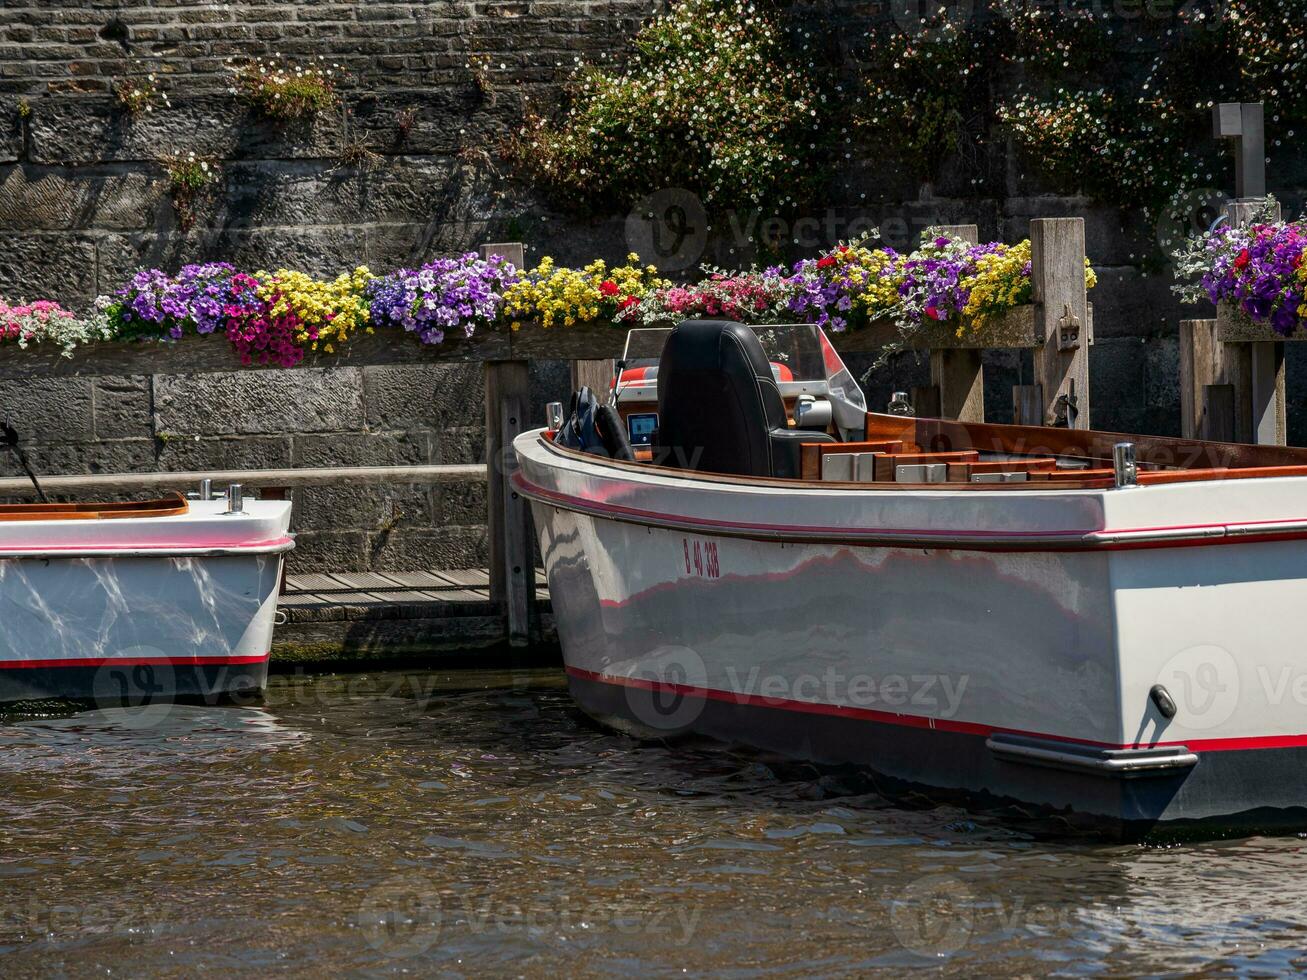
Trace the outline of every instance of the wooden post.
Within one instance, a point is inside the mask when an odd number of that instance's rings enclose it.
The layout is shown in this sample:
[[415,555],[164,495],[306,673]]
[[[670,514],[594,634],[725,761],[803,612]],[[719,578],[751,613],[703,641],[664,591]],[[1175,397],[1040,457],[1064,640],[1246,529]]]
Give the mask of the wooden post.
[[926,418],[943,418],[939,402],[939,387],[934,384],[930,385],[911,386],[910,393],[910,400],[916,416]]
[[[486,360],[484,367],[485,397],[485,446],[489,466],[488,529],[490,560],[490,589],[492,601],[500,603],[506,615],[507,637],[510,646],[523,646],[529,642],[535,578],[530,517],[526,503],[512,487],[511,480],[517,464],[512,448],[512,440],[527,427],[526,413],[529,403],[529,381],[528,362],[524,360]],[[483,245],[481,257],[499,253],[520,269],[524,263],[524,246],[520,243]]]
[[[965,422],[983,422],[985,417],[984,404],[983,369],[980,349],[933,349],[930,353],[930,370],[931,384],[938,393],[938,417],[955,419]],[[941,233],[962,239],[977,245],[979,236],[978,225],[962,225],[940,226]]]
[[1214,135],[1219,139],[1228,139],[1233,142],[1236,165],[1236,198],[1240,200],[1263,199],[1266,195],[1264,120],[1263,103],[1222,103],[1214,107]]
[[1036,335],[1044,338],[1043,346],[1033,352],[1035,382],[1042,387],[1044,423],[1051,424],[1062,417],[1069,428],[1088,429],[1090,424],[1090,396],[1088,350],[1092,340],[1093,325],[1088,315],[1085,279],[1085,227],[1083,218],[1032,219],[1031,230],[1033,297],[1036,320]]
[[1250,344],[1223,344],[1217,340],[1217,320],[1186,320],[1180,322],[1180,389],[1182,434],[1185,438],[1249,442],[1252,438]]
[[606,401],[614,375],[614,359],[601,359],[599,360],[576,360],[571,362],[571,380],[573,392],[584,386],[590,387],[602,405]]
[[1287,445],[1286,401],[1284,365],[1285,364],[1284,342],[1255,342],[1245,345],[1249,350],[1250,378],[1249,393],[1252,422],[1252,436],[1255,443],[1261,445]]
[[1042,387],[1036,383],[1032,385],[1014,385],[1012,389],[1013,405],[1013,422],[1017,425],[1039,426],[1044,425]]
[[[1284,361],[1284,343],[1279,341],[1255,341],[1248,343],[1212,344],[1212,351],[1193,349],[1195,363],[1205,356],[1212,362],[1211,373],[1238,363],[1239,380],[1232,380],[1235,411],[1234,430],[1239,441],[1278,445],[1287,445]],[[1234,145],[1235,167],[1235,198],[1227,203],[1226,216],[1234,227],[1249,225],[1255,214],[1266,206],[1264,112],[1262,103],[1221,103],[1214,108],[1214,135],[1219,139],[1230,139]],[[1281,220],[1278,205],[1271,220]]]

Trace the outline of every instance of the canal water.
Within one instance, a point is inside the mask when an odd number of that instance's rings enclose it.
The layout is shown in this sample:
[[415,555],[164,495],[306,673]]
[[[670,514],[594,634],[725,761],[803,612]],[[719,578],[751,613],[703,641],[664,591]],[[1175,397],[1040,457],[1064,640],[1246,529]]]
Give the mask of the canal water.
[[204,970],[267,974],[619,976],[710,974],[731,977],[899,973],[925,967],[953,975],[1225,973],[1268,976],[1307,965],[1307,841],[1292,837],[1154,848],[1039,839],[1027,830],[952,808],[891,805],[866,782],[706,745],[650,745],[596,729],[571,707],[560,674],[457,672],[274,678],[262,705],[148,707],[0,718],[0,976],[189,975]]

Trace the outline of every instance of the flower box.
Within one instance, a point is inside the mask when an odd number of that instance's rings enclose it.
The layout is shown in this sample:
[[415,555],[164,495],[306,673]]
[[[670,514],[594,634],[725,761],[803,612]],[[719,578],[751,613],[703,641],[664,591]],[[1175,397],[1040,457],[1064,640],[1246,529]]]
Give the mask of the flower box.
[[1260,323],[1253,320],[1251,316],[1236,304],[1229,302],[1221,302],[1217,309],[1217,340],[1222,343],[1243,343],[1293,341],[1307,341],[1307,330],[1297,330],[1292,335],[1286,336],[1279,333],[1268,323]]

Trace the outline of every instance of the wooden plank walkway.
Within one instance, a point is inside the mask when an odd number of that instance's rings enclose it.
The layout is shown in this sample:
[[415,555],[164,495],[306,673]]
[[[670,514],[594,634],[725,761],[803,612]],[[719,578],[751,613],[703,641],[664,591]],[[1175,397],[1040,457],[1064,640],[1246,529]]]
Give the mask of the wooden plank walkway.
[[[419,655],[477,651],[504,643],[504,611],[491,600],[488,568],[404,572],[342,572],[287,575],[278,604],[281,623],[274,632],[273,664],[399,659],[410,659]],[[533,615],[532,644],[548,657],[556,656],[556,641],[544,572],[536,569],[536,603]]]

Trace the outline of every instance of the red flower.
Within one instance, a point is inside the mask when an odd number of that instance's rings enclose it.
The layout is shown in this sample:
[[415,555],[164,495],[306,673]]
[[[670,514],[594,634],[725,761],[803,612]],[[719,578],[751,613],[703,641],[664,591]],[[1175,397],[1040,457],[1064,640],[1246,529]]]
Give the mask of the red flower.
[[1250,263],[1250,254],[1248,249],[1244,249],[1236,259],[1234,263],[1234,268],[1241,270],[1245,268]]
[[619,306],[619,310],[625,310],[639,302],[638,298],[634,295],[629,295],[623,300],[622,300]]
[[816,266],[819,269],[825,269],[836,264],[837,260],[834,256],[825,256],[817,261]]
[[940,321],[944,319],[943,314],[934,306],[927,306],[925,312],[927,316],[935,320]]
[[602,295],[611,298],[619,294],[619,288],[615,282],[611,280],[607,280],[600,283],[599,290]]

